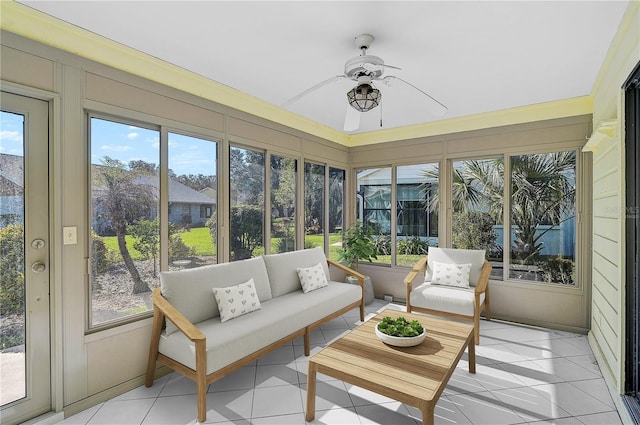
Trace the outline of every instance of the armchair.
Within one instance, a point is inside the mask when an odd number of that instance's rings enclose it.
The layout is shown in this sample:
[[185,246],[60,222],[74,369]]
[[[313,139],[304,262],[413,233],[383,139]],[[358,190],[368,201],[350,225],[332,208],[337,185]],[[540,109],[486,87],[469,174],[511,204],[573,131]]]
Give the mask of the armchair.
[[[407,312],[417,312],[445,316],[474,322],[475,334],[475,343],[479,345],[479,317],[484,306],[486,319],[490,320],[489,278],[492,268],[490,264],[485,258],[485,250],[470,250],[438,248],[430,247],[428,255],[416,262],[411,271],[405,278]],[[414,279],[424,271],[424,281],[414,285]],[[468,272],[468,281],[464,278]]]

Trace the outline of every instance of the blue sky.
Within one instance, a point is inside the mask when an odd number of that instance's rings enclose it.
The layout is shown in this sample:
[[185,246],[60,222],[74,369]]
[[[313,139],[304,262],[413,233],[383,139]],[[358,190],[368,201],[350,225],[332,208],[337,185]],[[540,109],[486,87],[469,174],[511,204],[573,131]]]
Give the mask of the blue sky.
[[[142,160],[149,163],[159,164],[159,131],[93,118],[91,122],[91,163],[99,164],[101,158],[106,156],[128,163],[133,160]],[[214,175],[216,171],[216,143],[206,140],[173,133],[169,133],[169,168],[179,175],[184,174],[193,174]]]
[[23,116],[18,114],[8,113],[4,111],[0,113],[0,153],[22,156],[23,154]]
[[[159,131],[93,118],[91,124],[91,163],[100,165],[100,159],[106,156],[116,159],[128,164],[131,160],[141,160],[155,164],[159,164]],[[216,175],[216,143],[206,140],[173,133],[169,133],[169,167],[177,174],[193,174]],[[2,111],[0,115],[0,153],[23,156],[23,116]]]

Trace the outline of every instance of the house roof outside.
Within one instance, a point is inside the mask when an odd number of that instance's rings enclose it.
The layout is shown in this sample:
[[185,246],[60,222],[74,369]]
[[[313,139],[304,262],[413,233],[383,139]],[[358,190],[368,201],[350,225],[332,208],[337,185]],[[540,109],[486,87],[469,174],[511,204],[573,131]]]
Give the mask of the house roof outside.
[[[169,178],[169,203],[184,203],[195,204],[216,205],[216,199],[214,199],[173,179]],[[157,199],[159,195],[159,180],[157,176],[151,175],[140,175],[135,179],[138,184],[149,186],[153,192],[153,196]],[[94,194],[100,193],[104,190],[103,188],[94,186]],[[99,168],[104,166],[98,165],[94,165],[91,167]]]

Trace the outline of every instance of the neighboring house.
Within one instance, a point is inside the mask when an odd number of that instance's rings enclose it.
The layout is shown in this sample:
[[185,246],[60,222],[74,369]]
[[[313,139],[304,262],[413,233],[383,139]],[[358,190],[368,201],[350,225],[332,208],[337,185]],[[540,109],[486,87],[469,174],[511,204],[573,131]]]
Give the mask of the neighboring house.
[[[179,226],[198,227],[204,226],[215,210],[217,201],[175,180],[169,178],[168,197],[169,197],[168,216],[169,222]],[[100,213],[100,199],[104,194],[104,189],[94,185],[92,197],[94,210],[92,227],[100,235],[108,234],[111,230],[108,217]],[[141,175],[136,178],[136,184],[148,186],[154,199],[158,202],[159,194],[159,180],[157,176],[151,175]],[[154,220],[158,216],[157,203],[151,207],[147,217],[139,217]]]
[[12,155],[2,153],[0,156],[0,228],[12,223],[22,223],[24,215],[24,201],[23,197],[24,193],[24,160],[23,156]]
[[[175,180],[169,179],[169,222],[181,225],[201,226],[205,224],[208,218],[210,218],[215,210],[217,202],[215,197],[210,197],[209,192],[205,193],[197,191]],[[207,187],[204,191],[209,189],[213,191],[213,196],[216,196],[216,191]]]

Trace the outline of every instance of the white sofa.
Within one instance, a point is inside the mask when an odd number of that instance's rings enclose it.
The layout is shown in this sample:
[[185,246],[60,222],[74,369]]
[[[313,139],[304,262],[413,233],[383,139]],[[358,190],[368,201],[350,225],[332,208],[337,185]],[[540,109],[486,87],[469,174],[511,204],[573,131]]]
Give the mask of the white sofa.
[[[206,421],[206,399],[207,385],[248,364],[264,354],[300,336],[304,336],[304,354],[309,355],[311,330],[332,319],[356,307],[360,307],[360,320],[364,321],[364,276],[339,263],[327,259],[321,247],[184,270],[161,273],[161,287],[153,291],[154,315],[146,381],[146,387],[152,386],[155,378],[156,362],[162,363],[196,381],[198,396],[198,422]],[[260,303],[260,309],[222,322],[212,288],[228,288],[248,281],[252,278]],[[304,294],[296,269],[314,266],[319,262],[322,266],[329,285]],[[328,266],[335,266],[358,278],[358,285],[331,281]]]

